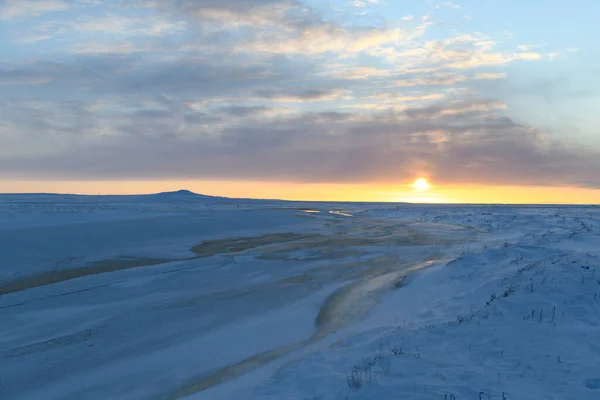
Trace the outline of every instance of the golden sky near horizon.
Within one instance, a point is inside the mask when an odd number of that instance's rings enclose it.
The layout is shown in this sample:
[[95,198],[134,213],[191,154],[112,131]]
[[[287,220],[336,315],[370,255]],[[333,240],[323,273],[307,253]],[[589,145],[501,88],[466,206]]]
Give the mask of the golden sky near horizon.
[[55,193],[90,194],[138,194],[187,189],[200,194],[231,197],[262,198],[276,198],[285,200],[326,201],[406,202],[423,203],[485,203],[508,204],[600,204],[600,190],[588,188],[568,187],[458,185],[437,185],[433,182],[428,182],[429,187],[425,187],[415,181],[395,185],[389,184],[366,184],[308,183],[207,180],[183,180],[179,181],[0,181],[0,193],[38,193],[42,192]]

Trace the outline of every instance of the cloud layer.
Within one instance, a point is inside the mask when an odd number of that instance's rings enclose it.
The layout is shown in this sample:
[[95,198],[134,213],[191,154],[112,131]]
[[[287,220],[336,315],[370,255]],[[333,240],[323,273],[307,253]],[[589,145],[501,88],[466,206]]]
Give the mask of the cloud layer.
[[[495,184],[578,185],[600,187],[600,155],[597,150],[574,148],[512,118],[505,103],[483,89],[509,81],[505,66],[515,63],[545,63],[557,59],[557,52],[545,53],[532,46],[507,47],[484,33],[437,32],[440,22],[435,16],[376,18],[385,6],[375,1],[354,2],[342,10],[323,9],[299,0],[228,0],[36,1],[1,2],[0,17],[12,42],[5,50],[10,57],[0,63],[0,177],[27,179],[103,179],[242,178],[310,182],[398,182],[423,173],[438,181]],[[358,9],[368,13],[347,18]],[[446,8],[462,12],[454,3]]]

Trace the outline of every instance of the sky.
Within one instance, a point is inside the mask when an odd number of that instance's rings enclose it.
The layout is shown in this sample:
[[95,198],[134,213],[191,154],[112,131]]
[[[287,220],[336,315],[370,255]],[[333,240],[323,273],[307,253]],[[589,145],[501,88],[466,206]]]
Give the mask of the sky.
[[[184,188],[206,194],[242,197],[312,200],[519,203],[600,203],[600,49],[596,36],[600,2],[593,0],[564,1],[554,0],[351,0],[0,0],[0,192],[146,193]],[[419,190],[411,184],[420,177],[431,183],[429,190]]]

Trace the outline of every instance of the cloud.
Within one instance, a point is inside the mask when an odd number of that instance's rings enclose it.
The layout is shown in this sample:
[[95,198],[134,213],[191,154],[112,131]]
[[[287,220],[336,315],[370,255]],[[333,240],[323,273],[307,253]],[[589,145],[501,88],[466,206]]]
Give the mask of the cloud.
[[0,20],[8,20],[16,18],[31,17],[37,17],[46,13],[67,10],[71,7],[67,2],[59,0],[4,0],[0,5]]
[[504,79],[508,78],[506,73],[478,73],[476,74],[475,75],[475,79],[480,80],[491,80]]
[[283,36],[276,36],[268,32],[260,32],[250,39],[240,42],[234,49],[238,52],[257,52],[279,54],[293,53],[302,54],[314,54],[330,52],[345,52],[346,54],[357,53],[380,46],[388,44],[399,44],[420,36],[423,32],[396,29],[360,28],[350,30],[331,24],[324,24],[308,28]]
[[462,7],[452,2],[446,1],[448,2],[443,2],[442,5],[450,8],[457,9],[462,9]]
[[17,66],[4,65],[0,65],[0,85],[36,85],[50,82],[53,80],[52,71],[46,71],[42,68],[38,68],[22,69]]
[[456,102],[451,100],[433,106],[409,108],[398,112],[392,108],[374,112],[299,112],[265,115],[266,108],[239,106],[223,107],[200,114],[189,107],[173,106],[172,101],[162,99],[133,111],[119,105],[111,114],[84,103],[54,103],[34,102],[3,105],[0,109],[0,117],[8,124],[1,133],[10,141],[27,132],[19,146],[0,154],[0,168],[4,175],[81,179],[118,179],[195,178],[282,179],[294,181],[394,182],[417,168],[438,181],[495,184],[567,184],[580,183],[600,187],[600,181],[595,173],[600,167],[598,152],[567,147],[550,140],[541,132],[531,127],[519,124],[500,114],[506,106],[502,102],[486,100]]
[[406,80],[399,80],[395,82],[395,85],[400,87],[423,86],[436,86],[453,85],[462,82],[466,81],[466,77],[458,74],[452,73],[435,73],[437,74],[426,75],[421,77],[405,79]]
[[393,72],[387,69],[382,69],[368,66],[362,67],[350,67],[343,65],[333,65],[330,66],[333,73],[331,75],[342,78],[354,80],[358,80],[365,79],[381,77],[387,77],[392,76]]
[[15,39],[20,43],[27,44],[31,44],[36,43],[42,41],[49,40],[53,38],[53,36],[48,34],[31,34],[27,35],[20,35]]
[[12,78],[8,77],[0,77],[0,86],[5,85],[5,86],[12,85],[31,85],[42,84],[47,83],[52,81],[52,78],[48,77],[38,76],[16,76]]
[[[511,47],[483,33],[450,34],[433,28],[440,23],[428,15],[388,21],[373,16],[345,18],[323,11],[300,0],[133,0],[125,2],[88,4],[32,1],[3,3],[13,18],[45,17],[19,35],[22,54],[0,62],[0,175],[37,179],[121,179],[190,178],[283,179],[295,181],[393,181],[416,169],[444,182],[514,183],[533,184],[581,182],[591,185],[600,185],[593,171],[598,169],[598,154],[593,150],[574,149],[548,138],[541,130],[510,120],[507,105],[489,90],[515,90],[506,82],[484,82],[507,78],[501,68],[511,62],[544,60],[549,63],[552,53]],[[74,8],[68,13],[45,14],[67,5]],[[382,2],[362,0],[365,6]]]
[[[237,1],[199,0],[147,0],[144,4],[148,7],[157,9],[183,19],[205,32],[213,31],[221,33],[220,40],[234,39],[229,45],[235,53],[302,54],[316,54],[328,52],[350,52],[357,53],[376,46],[391,44],[400,44],[423,34],[427,23],[409,31],[403,29],[371,26],[351,26],[326,19],[322,13],[301,1],[291,0],[241,0]],[[357,1],[354,5],[359,7],[379,3],[375,1]]]
[[434,93],[422,95],[406,95],[395,93],[385,92],[383,93],[379,93],[369,96],[365,96],[365,99],[370,100],[378,100],[384,103],[382,104],[391,103],[400,103],[420,101],[433,100],[437,100],[441,99],[445,97],[445,95],[440,93]]
[[136,18],[117,15],[108,15],[110,16],[95,17],[84,20],[75,21],[68,24],[61,24],[60,28],[74,30],[80,32],[100,32],[115,35],[131,36],[142,35],[149,36],[160,35],[183,31],[186,25],[185,21],[173,22],[159,16],[146,16],[143,18]]
[[539,44],[535,45],[517,45],[516,47],[518,50],[527,52],[532,50],[546,46],[545,44]]
[[359,0],[355,0],[349,3],[349,4],[353,6],[354,7],[358,8],[362,8],[366,7],[367,4],[364,2]]
[[426,21],[420,28],[421,34],[413,37],[409,42],[401,46],[374,46],[364,51],[371,56],[380,58],[396,66],[396,71],[406,73],[410,72],[429,73],[447,70],[466,69],[473,69],[491,66],[498,66],[521,60],[533,61],[542,59],[545,54],[532,52],[517,52],[497,49],[498,44],[485,35],[481,34],[461,34],[447,38],[424,41],[418,40],[423,32],[427,30],[431,23]]
[[[151,55],[125,54],[80,54],[71,56],[68,60],[48,62],[42,61],[6,66],[0,65],[0,79],[12,80],[18,77],[43,77],[52,79],[51,85],[47,85],[47,93],[39,92],[38,96],[46,95],[57,100],[74,97],[74,92],[66,92],[60,88],[68,87],[76,93],[78,98],[113,96],[125,98],[129,96],[140,97],[154,96],[159,93],[174,94],[181,96],[192,96],[196,99],[232,99],[252,101],[259,98],[276,101],[286,99],[306,101],[341,97],[343,90],[336,87],[331,88],[331,83],[311,75],[315,66],[311,64],[295,63],[285,58],[272,58],[262,62],[248,62],[243,58],[236,59],[234,63],[229,60],[216,60],[209,57],[182,57],[157,61]],[[0,92],[0,98],[9,98],[19,93],[22,88],[15,87],[13,92]]]
[[311,10],[298,1],[292,0],[244,0],[232,1],[210,0],[140,0],[145,7],[158,9],[183,18],[202,21],[212,21],[234,26],[256,26],[275,25],[283,28],[292,27],[297,27],[319,21]]
[[352,98],[350,92],[343,90],[320,89],[302,90],[291,90],[260,90],[255,93],[258,97],[259,101],[261,99],[278,102],[301,102],[330,101],[342,98],[350,99]]

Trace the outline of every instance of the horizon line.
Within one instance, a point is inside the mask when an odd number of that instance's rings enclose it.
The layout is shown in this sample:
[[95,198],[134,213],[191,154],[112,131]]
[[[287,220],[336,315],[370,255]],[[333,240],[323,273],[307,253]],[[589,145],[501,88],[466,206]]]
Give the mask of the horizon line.
[[587,204],[565,203],[518,203],[466,202],[421,202],[399,201],[362,201],[350,200],[346,201],[338,200],[302,200],[271,198],[243,197],[231,197],[215,195],[209,195],[198,193],[185,189],[180,190],[149,193],[117,194],[97,193],[99,194],[79,193],[34,192],[0,192],[0,196],[33,196],[37,195],[50,196],[69,196],[92,197],[121,197],[144,196],[151,196],[163,194],[170,194],[185,193],[189,195],[218,199],[231,200],[273,201],[284,202],[307,203],[330,203],[353,204],[396,204],[419,205],[444,206],[509,206],[558,207],[562,206],[581,207],[595,207],[600,206],[600,204],[591,203]]

